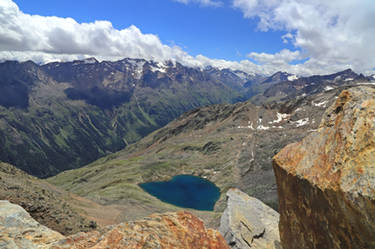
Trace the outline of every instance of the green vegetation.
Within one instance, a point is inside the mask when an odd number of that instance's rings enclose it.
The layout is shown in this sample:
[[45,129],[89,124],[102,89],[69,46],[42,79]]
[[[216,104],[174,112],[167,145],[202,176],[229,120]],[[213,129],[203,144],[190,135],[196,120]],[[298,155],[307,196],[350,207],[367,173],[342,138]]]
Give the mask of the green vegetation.
[[[216,103],[227,103],[232,102],[239,97],[239,93],[218,82],[196,79],[193,84],[190,79],[184,78],[163,83],[165,78],[160,79],[153,74],[149,77],[149,81],[139,82],[139,87],[129,90],[129,84],[126,74],[118,72],[121,76],[120,81],[115,83],[119,90],[106,89],[101,86],[103,82],[111,82],[109,71],[114,68],[108,68],[104,71],[105,66],[98,64],[96,69],[87,69],[87,75],[71,73],[68,63],[60,66],[66,70],[55,75],[54,68],[46,70],[52,75],[46,75],[38,69],[37,65],[32,63],[27,67],[39,72],[39,76],[29,75],[29,69],[23,69],[25,64],[13,64],[14,70],[21,68],[16,74],[11,74],[4,64],[0,64],[0,73],[6,70],[9,83],[16,78],[20,88],[25,88],[28,92],[28,105],[0,106],[0,143],[2,147],[0,154],[0,160],[11,163],[17,167],[33,175],[40,177],[46,177],[57,174],[62,171],[81,167],[103,156],[120,150],[166,124],[186,111],[205,105]],[[94,88],[77,88],[74,92],[74,98],[67,93],[67,89],[73,89],[75,85]],[[127,98],[117,98],[121,91],[125,93]],[[98,78],[91,77],[89,73],[97,74]],[[100,94],[100,98],[94,99],[96,93]],[[9,85],[3,84],[8,89]],[[100,70],[104,70],[101,75]],[[56,82],[54,78],[61,82]]]

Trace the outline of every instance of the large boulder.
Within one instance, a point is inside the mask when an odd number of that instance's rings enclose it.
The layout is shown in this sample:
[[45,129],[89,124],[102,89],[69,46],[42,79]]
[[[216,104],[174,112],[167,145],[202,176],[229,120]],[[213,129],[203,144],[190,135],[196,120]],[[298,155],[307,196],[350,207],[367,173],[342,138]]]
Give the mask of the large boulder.
[[155,214],[138,221],[118,224],[119,225],[109,226],[96,231],[86,233],[82,232],[66,237],[41,225],[33,219],[22,207],[12,204],[7,201],[0,201],[0,248],[13,249],[45,249],[49,248],[54,249],[110,249],[114,248],[133,249],[141,248],[148,249],[204,249],[230,249],[224,239],[218,231],[210,229],[206,229],[202,221],[190,213],[183,211],[175,213]]
[[154,214],[142,220],[134,222],[122,223],[116,226],[108,227],[102,231],[91,232],[87,233],[81,233],[71,236],[66,239],[61,241],[54,246],[53,249],[71,248],[74,249],[86,248],[105,249],[115,248],[134,249],[138,248],[151,249],[198,249],[202,248],[209,249],[230,249],[223,238],[218,231],[210,229],[206,229],[202,221],[190,213],[183,211],[175,213]]
[[55,242],[64,238],[64,236],[36,222],[23,208],[8,201],[0,201],[0,248],[13,249],[35,249],[48,248]]
[[266,205],[256,198],[251,197],[237,189],[230,189],[227,193],[227,207],[222,216],[219,230],[226,240],[232,249],[281,249],[278,229],[279,215],[276,211]]
[[337,249],[341,248],[350,249],[366,249],[375,248],[375,88],[360,86],[343,91],[336,100],[335,104],[328,108],[323,118],[319,129],[298,143],[290,144],[280,151],[273,159],[273,164],[278,188],[280,220],[280,237],[284,249],[299,249],[303,248],[326,249]]

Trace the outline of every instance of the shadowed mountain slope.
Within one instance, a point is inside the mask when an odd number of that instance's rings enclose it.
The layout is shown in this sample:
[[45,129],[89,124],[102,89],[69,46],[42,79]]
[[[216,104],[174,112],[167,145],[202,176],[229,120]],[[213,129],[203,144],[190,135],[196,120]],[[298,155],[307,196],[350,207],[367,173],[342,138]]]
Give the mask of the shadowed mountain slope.
[[203,70],[185,67],[179,64],[168,63],[164,64],[136,59],[126,59],[115,62],[99,62],[94,59],[61,63],[52,63],[40,66],[30,61],[22,63],[8,61],[0,64],[0,143],[1,147],[0,160],[10,163],[35,176],[44,177],[56,174],[64,170],[80,167],[106,154],[117,151],[134,142],[177,117],[184,112],[200,106],[218,103],[232,103],[244,98],[239,90],[247,79],[258,76],[226,70],[211,69]]

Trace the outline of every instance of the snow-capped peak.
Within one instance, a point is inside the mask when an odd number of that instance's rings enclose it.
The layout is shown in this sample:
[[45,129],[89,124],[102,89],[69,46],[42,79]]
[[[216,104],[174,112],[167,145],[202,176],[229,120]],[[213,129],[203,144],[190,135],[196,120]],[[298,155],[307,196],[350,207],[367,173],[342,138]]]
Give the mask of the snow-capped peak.
[[298,78],[298,76],[293,74],[291,75],[290,75],[287,77],[289,82],[290,81],[291,81],[299,79]]
[[89,57],[91,58],[87,58],[83,60],[83,63],[86,64],[94,64],[98,62],[94,57]]
[[161,62],[157,62],[156,65],[157,66],[151,66],[150,69],[153,73],[154,72],[158,71],[162,73],[166,73],[166,71],[168,67],[168,66]]

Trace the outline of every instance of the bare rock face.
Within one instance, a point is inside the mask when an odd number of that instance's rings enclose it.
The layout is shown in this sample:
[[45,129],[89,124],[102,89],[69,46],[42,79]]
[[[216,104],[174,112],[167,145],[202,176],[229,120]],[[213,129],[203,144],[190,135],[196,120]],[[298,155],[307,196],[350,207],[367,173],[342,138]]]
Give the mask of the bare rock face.
[[8,201],[0,201],[0,248],[13,249],[25,249],[48,248],[55,242],[64,238],[64,236],[41,225],[32,218],[23,208]]
[[114,226],[109,226],[100,230],[86,233],[82,232],[68,237],[66,237],[41,225],[33,219],[22,207],[12,204],[7,201],[0,201],[0,248],[13,249],[42,249],[46,248],[61,249],[65,248],[74,249],[105,249],[119,248],[130,249],[145,248],[154,249],[222,249],[230,249],[219,232],[211,229],[206,229],[202,221],[188,212],[181,211],[176,213],[156,214],[139,221],[119,224]]
[[188,212],[181,211],[176,213],[156,214],[142,220],[134,222],[124,223],[115,226],[109,227],[103,231],[98,232],[80,233],[69,237],[59,242],[52,248],[56,249],[69,248],[77,249],[84,248],[96,248],[94,249],[114,248],[137,249],[137,248],[162,249],[191,249],[195,248],[216,249],[230,249],[223,238],[218,231],[210,229],[206,229],[202,221]]
[[335,104],[328,109],[323,118],[319,129],[298,143],[290,144],[280,151],[273,159],[273,164],[278,188],[279,200],[280,224],[279,223],[281,241],[284,249],[314,248],[319,249],[351,248],[366,249],[375,248],[375,88],[361,86],[343,91],[337,99]]
[[237,189],[230,189],[227,193],[227,207],[222,216],[219,230],[226,240],[232,249],[248,249],[252,248],[257,249],[281,249],[278,226],[279,218],[279,214],[256,198],[251,197]]

